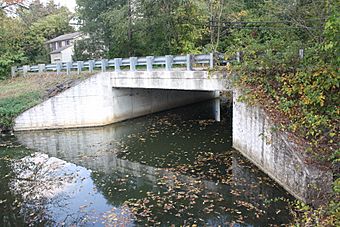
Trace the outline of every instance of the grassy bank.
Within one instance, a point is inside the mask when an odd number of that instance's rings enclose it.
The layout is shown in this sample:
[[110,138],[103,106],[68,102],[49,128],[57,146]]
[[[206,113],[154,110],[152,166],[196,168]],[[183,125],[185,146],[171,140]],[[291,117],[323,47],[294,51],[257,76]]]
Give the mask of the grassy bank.
[[48,73],[44,74],[33,74],[27,77],[17,77],[17,78],[0,81],[0,131],[8,131],[12,129],[14,119],[20,114],[26,110],[59,93],[71,87],[90,76],[90,74],[74,75],[68,76],[63,74],[61,75],[57,75],[53,73]]

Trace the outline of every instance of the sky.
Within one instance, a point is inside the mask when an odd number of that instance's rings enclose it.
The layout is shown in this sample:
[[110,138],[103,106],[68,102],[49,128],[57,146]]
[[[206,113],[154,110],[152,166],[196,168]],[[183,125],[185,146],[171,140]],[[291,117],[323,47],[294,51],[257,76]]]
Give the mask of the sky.
[[[64,6],[68,7],[73,13],[75,11],[76,1],[77,0],[55,0],[53,1],[57,4],[61,4],[59,5]],[[45,3],[49,1],[50,0],[41,0],[41,2]]]

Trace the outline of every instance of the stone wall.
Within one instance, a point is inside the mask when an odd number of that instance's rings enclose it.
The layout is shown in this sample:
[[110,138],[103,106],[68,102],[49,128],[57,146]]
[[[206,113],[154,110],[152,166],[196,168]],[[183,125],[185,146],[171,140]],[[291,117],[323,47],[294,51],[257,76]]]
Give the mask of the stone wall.
[[280,131],[275,131],[273,122],[269,118],[262,108],[258,106],[249,106],[238,101],[240,91],[234,91],[233,104],[233,147],[238,150],[261,169],[293,195],[297,198],[303,201],[316,206],[323,202],[325,197],[330,193],[332,181],[332,172],[329,170],[324,170],[320,169],[314,165],[307,162],[306,154],[303,147],[291,140],[287,134]]

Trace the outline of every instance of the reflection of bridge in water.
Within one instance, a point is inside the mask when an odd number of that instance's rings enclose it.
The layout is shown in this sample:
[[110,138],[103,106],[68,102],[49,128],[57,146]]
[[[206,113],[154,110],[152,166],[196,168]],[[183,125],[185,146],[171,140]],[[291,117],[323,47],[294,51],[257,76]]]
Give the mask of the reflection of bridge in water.
[[[170,184],[174,173],[166,169],[159,168],[124,159],[118,157],[118,152],[123,149],[119,141],[132,134],[137,134],[144,131],[146,126],[141,124],[135,124],[132,126],[124,122],[109,126],[83,129],[55,130],[41,131],[34,131],[21,133],[17,133],[16,136],[20,143],[31,149],[59,158],[68,162],[73,163],[91,170],[103,173],[108,175],[117,172],[123,175],[129,175],[137,178],[142,177],[151,184],[156,184],[160,176],[168,176]],[[206,180],[202,183],[211,190],[216,190],[216,182]],[[196,178],[181,174],[180,179],[188,182],[192,182],[197,180]]]

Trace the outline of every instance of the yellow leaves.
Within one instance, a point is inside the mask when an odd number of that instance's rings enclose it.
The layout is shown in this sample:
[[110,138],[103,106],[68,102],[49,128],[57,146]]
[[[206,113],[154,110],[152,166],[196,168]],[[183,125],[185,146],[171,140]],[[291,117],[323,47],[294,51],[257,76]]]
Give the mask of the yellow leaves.
[[325,95],[321,94],[319,97],[320,106],[323,107],[324,105],[325,99],[326,99]]
[[324,72],[324,70],[317,70],[319,71],[315,71],[313,74],[314,77],[317,77],[323,74]]
[[244,17],[248,15],[248,11],[244,10],[242,10],[239,12],[232,13],[229,15],[231,18],[235,18],[235,20],[238,20],[242,17]]
[[290,127],[290,129],[294,132],[296,132],[297,128],[298,130],[298,125],[296,124],[292,124]]
[[244,10],[243,10],[239,12],[238,15],[239,17],[243,17],[248,15],[248,12]]
[[232,65],[229,63],[228,62],[226,66],[226,70],[228,73],[232,73]]
[[307,105],[311,104],[311,101],[308,97],[304,96],[303,95],[302,100],[303,104]]
[[300,86],[299,93],[301,96],[304,92],[304,85],[302,84]]
[[[323,107],[325,105],[326,97],[323,93],[320,93],[320,94],[317,92],[309,91],[308,94],[301,97],[302,103],[305,105],[311,105]],[[301,94],[305,93],[307,92],[304,92]]]

